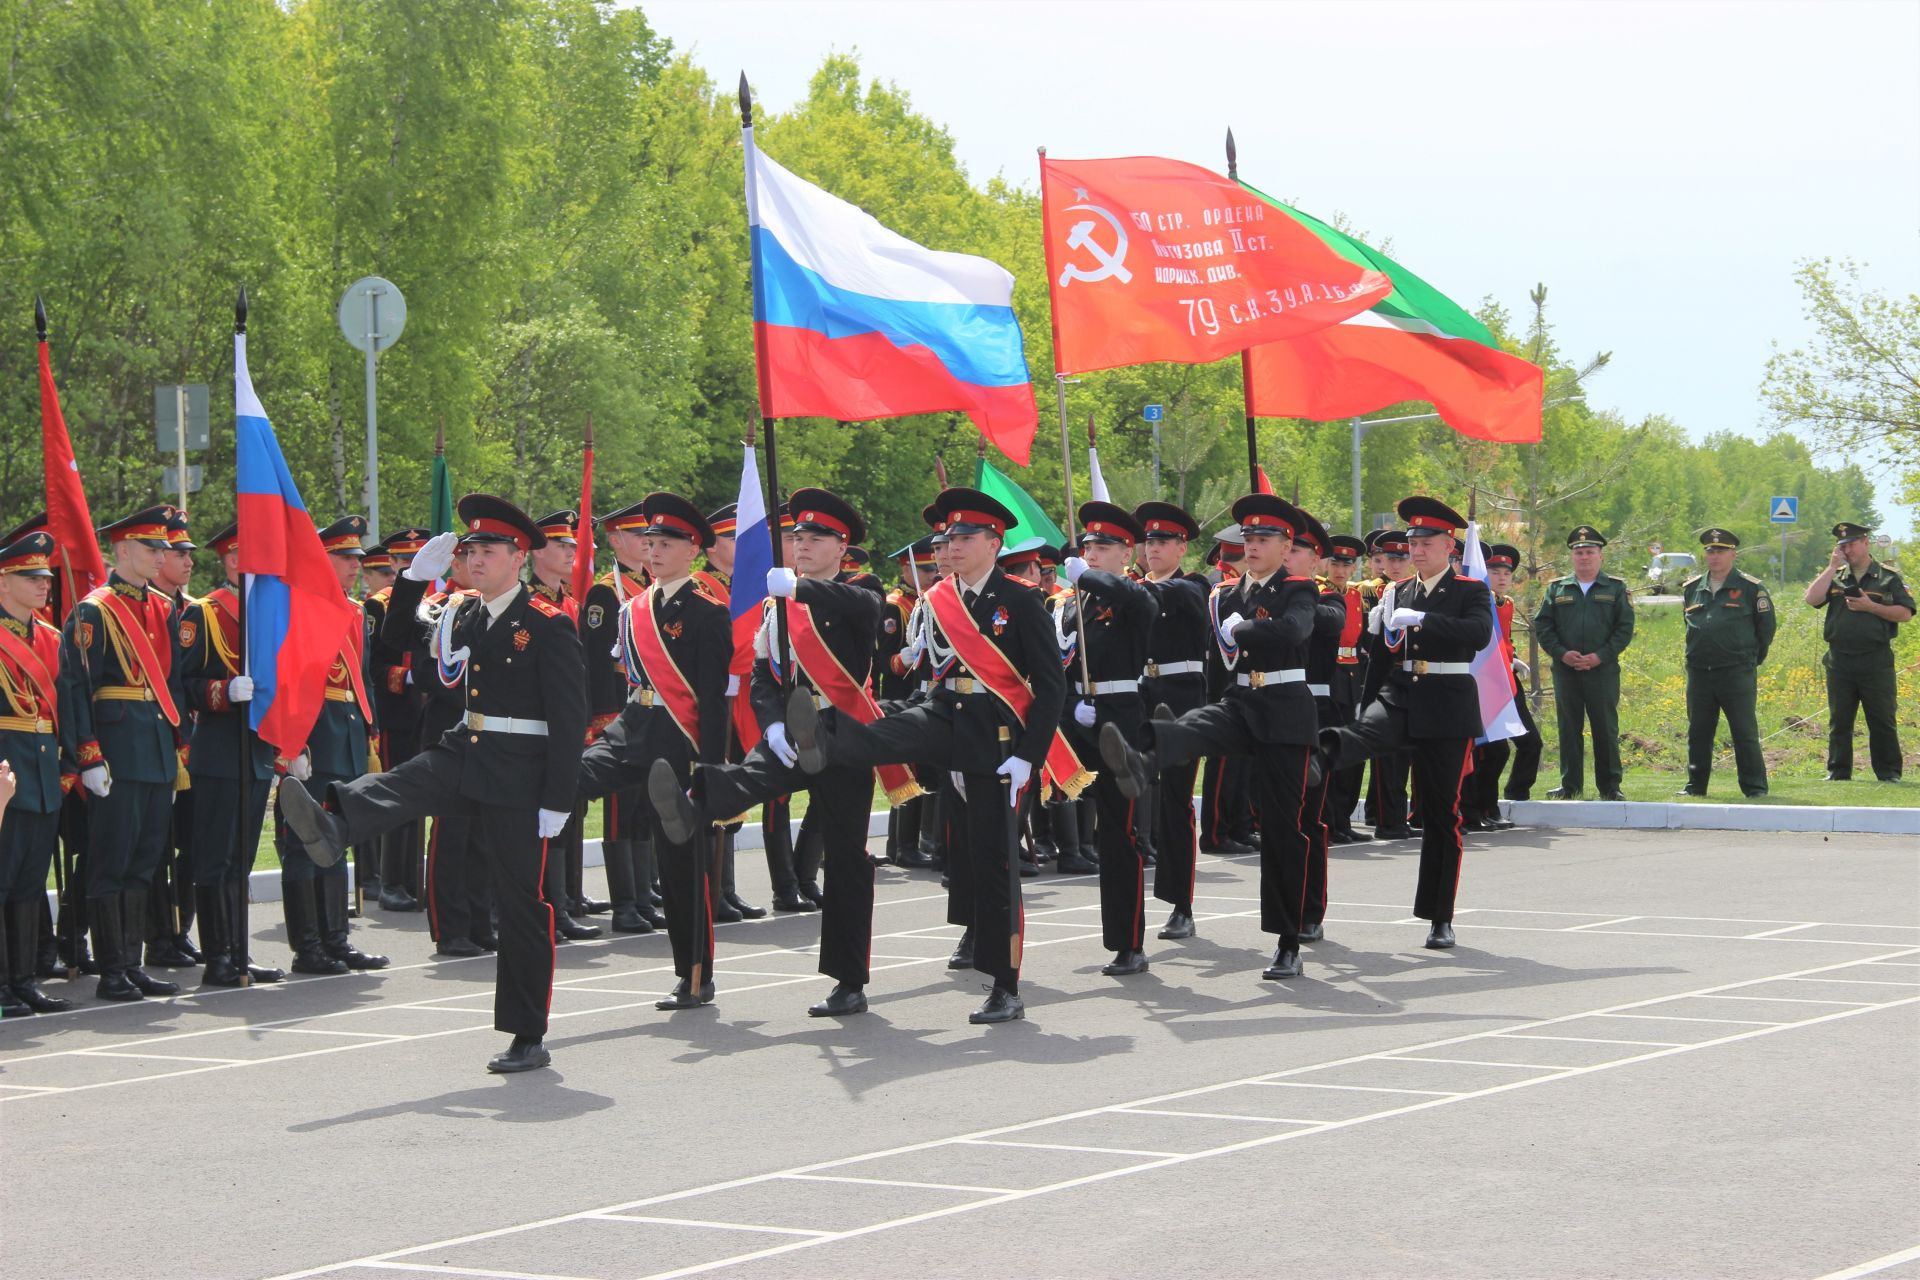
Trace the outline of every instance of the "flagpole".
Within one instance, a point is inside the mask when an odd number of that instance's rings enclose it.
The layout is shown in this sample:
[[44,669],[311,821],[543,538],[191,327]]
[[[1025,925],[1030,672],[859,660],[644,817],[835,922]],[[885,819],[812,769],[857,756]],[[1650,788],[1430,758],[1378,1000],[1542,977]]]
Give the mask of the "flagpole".
[[[1242,385],[1249,473],[1249,491],[1256,491],[1260,489],[1256,421],[1250,398],[1250,351],[1242,349],[1241,358]],[[1225,146],[1229,180],[1238,181],[1236,142],[1230,127],[1226,134]]]
[[[1077,553],[1076,510],[1073,495],[1073,474],[1066,406],[1066,375],[1056,373],[1057,404],[1063,467],[1063,485],[1065,496],[1065,526],[1069,545],[1062,550],[1068,555]],[[1088,652],[1088,630],[1083,596],[1076,583],[1071,584],[1078,632],[1077,648],[1082,688],[1088,691],[1084,696],[1091,699],[1093,684],[1089,673]]]
[[[235,843],[237,865],[233,922],[234,931],[230,941],[238,950],[238,986],[251,986],[248,924],[250,889],[250,870],[254,851],[245,849],[254,753],[250,724],[251,700],[234,709],[238,739],[238,798]],[[241,573],[236,596],[236,654],[242,675],[248,675],[247,628],[247,574]],[[244,343],[248,306],[246,288],[241,286],[234,308],[236,343]],[[236,475],[238,471],[238,435],[236,431]],[[179,429],[184,433],[187,424],[182,419]],[[215,619],[208,617],[208,625],[217,625]]]
[[[755,343],[756,369],[770,506],[768,532],[771,544],[771,561],[774,568],[784,568],[784,553],[777,508],[784,501],[779,479],[775,419],[764,411],[770,399],[769,373],[764,345],[760,342],[756,322]],[[743,69],[739,77],[738,96],[743,134],[744,164],[747,208],[750,225],[750,282],[755,302],[756,321],[760,310],[758,306],[765,283],[751,246],[752,225],[757,221],[757,193],[755,176],[752,107],[750,87]],[[775,628],[774,645],[777,671],[790,673],[786,598],[778,595],[775,599]]]
[[[59,941],[59,923],[64,922],[69,926],[69,941],[75,928],[84,933],[78,914],[82,899],[75,879],[78,869],[78,853],[71,840],[62,839],[54,860],[56,876],[56,895],[61,911],[55,926],[56,946]],[[63,547],[55,547],[62,568],[64,591],[60,607],[53,611],[62,624],[76,602],[73,570],[70,558]],[[37,293],[34,302],[34,316],[38,343],[44,348],[48,340],[48,322],[43,300]],[[76,980],[81,976],[77,944],[68,948],[67,953],[72,965],[71,977]],[[67,900],[67,887],[73,884],[75,891],[72,901]],[[73,860],[71,868],[66,864],[70,853]]]

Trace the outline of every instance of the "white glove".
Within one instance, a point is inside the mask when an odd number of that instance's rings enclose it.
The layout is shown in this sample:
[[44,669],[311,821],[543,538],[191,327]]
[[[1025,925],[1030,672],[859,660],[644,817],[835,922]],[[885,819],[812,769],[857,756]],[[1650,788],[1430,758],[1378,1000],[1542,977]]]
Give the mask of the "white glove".
[[1078,580],[1089,568],[1088,562],[1077,556],[1068,556],[1061,567],[1061,575],[1065,577],[1069,584],[1077,584]]
[[111,779],[108,767],[103,763],[84,768],[80,776],[81,783],[90,794],[100,798],[108,797],[111,787]]
[[1389,628],[1397,630],[1420,626],[1424,622],[1425,612],[1402,607],[1395,609],[1387,624]]
[[450,531],[433,536],[416,554],[402,575],[410,581],[431,582],[446,576],[452,565],[458,535]]
[[791,768],[797,763],[797,749],[789,743],[784,723],[773,723],[767,730],[764,736],[769,749],[784,766]]
[[1017,806],[1021,793],[1031,777],[1032,767],[1030,763],[1017,756],[1011,756],[996,769],[996,774],[1008,777],[1011,783],[1011,802]]
[[410,688],[414,683],[413,672],[409,669],[403,672],[403,685]]
[[1241,613],[1235,612],[1219,623],[1219,634],[1222,640],[1228,645],[1235,644],[1234,631],[1245,621]]
[[1513,662],[1513,668],[1516,674],[1522,678],[1530,678],[1531,670],[1529,665],[1525,661],[1515,658]]
[[797,575],[792,569],[782,567],[768,569],[766,584],[769,594],[776,597],[793,598],[796,591]]
[[312,775],[312,758],[310,752],[304,750],[300,755],[288,763],[287,770],[287,776],[303,783],[311,779]]
[[917,666],[925,650],[925,642],[923,636],[916,636],[912,644],[902,651],[900,656],[903,667],[910,670]]
[[538,835],[543,840],[549,840],[559,836],[571,815],[564,811],[551,810],[542,808],[538,812]]
[[229,680],[227,688],[227,698],[230,703],[242,703],[250,701],[254,690],[254,683],[250,677],[245,675],[236,675]]
[[966,788],[964,775],[958,771],[950,771],[950,779],[958,795],[964,800],[966,796]]
[[1371,609],[1368,616],[1368,628],[1369,632],[1376,635],[1381,634],[1385,621],[1385,601],[1381,600]]
[[726,696],[730,697],[734,697],[738,695],[740,688],[740,679],[738,675],[729,674],[726,692]]
[[1085,728],[1092,728],[1096,722],[1096,712],[1092,701],[1082,700],[1075,706],[1074,717],[1076,723]]

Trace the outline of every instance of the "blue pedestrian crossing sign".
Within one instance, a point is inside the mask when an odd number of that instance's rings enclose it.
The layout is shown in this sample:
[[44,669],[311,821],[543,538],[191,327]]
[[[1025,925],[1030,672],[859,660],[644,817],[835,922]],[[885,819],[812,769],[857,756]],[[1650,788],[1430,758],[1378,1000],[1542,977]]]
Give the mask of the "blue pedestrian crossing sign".
[[1143,420],[1149,423],[1161,421],[1163,416],[1163,406],[1159,404],[1150,404],[1143,407]]
[[1776,524],[1790,524],[1797,523],[1798,498],[1794,496],[1776,496],[1771,499],[1769,510],[1769,522]]

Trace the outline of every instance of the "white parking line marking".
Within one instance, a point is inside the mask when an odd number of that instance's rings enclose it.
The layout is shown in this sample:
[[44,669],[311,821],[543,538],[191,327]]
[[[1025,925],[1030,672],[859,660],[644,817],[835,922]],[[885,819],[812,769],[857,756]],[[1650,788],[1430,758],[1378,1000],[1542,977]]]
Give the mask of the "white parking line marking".
[[969,1192],[996,1195],[1014,1194],[1018,1189],[977,1185],[817,1174],[789,1173],[776,1176],[784,1180],[815,1181],[820,1182]]
[[756,1224],[746,1224],[718,1221],[610,1213],[598,1213],[586,1216],[591,1220],[628,1222],[642,1224],[661,1225],[809,1237],[821,1237],[831,1233],[823,1231],[778,1227]]
[[1684,1042],[1668,1042],[1644,1040],[1615,1039],[1571,1036],[1536,1035],[1515,1032],[1499,1033],[1503,1038],[1580,1043],[1620,1045],[1638,1047],[1675,1048],[1684,1046]]
[[1125,1155],[1157,1159],[1176,1158],[1180,1153],[1152,1150],[1083,1145],[1046,1143],[983,1138],[966,1138],[955,1140],[967,1145],[1054,1150],[1082,1153]]
[[1786,1003],[1849,1007],[1871,1007],[1875,1002],[1761,996],[1739,995],[1714,995],[1703,998],[1772,1003]]
[[1802,923],[1741,935],[1746,940],[1752,940],[1776,937],[1788,933],[1822,926],[1811,923]]
[[1267,1087],[1319,1089],[1370,1093],[1403,1094],[1448,1097],[1462,1096],[1462,1091],[1454,1091],[1332,1084],[1292,1080],[1259,1080],[1252,1083]]
[[1313,1126],[1326,1123],[1327,1121],[1228,1113],[1123,1106],[1108,1109],[1113,1114],[1138,1115],[1195,1118],[1229,1121],[1240,1121]]
[[1787,1025],[1779,1021],[1734,1019],[1629,1013],[1598,1015],[1604,1017],[1620,1019],[1647,1020],[1699,1023],[1765,1026]]
[[1548,1071],[1560,1071],[1565,1069],[1566,1064],[1542,1064],[1515,1062],[1402,1055],[1395,1054],[1383,1057],[1383,1061],[1395,1061],[1439,1063],[1487,1067],[1509,1067],[1517,1069]]
[[1605,928],[1609,926],[1627,923],[1644,918],[1636,915],[1623,917],[1567,927],[1559,931],[1568,933]]
[[1920,1244],[1911,1248],[1888,1254],[1843,1270],[1828,1273],[1817,1280],[1855,1280],[1920,1258]]
[[137,1053],[106,1049],[87,1049],[74,1051],[75,1056],[141,1060],[174,1061],[192,1063],[234,1065],[250,1060],[220,1057],[211,1057],[145,1052]]
[[585,1278],[544,1273],[493,1270],[391,1261],[383,1261],[366,1264],[379,1268],[458,1277],[478,1277],[484,1280],[585,1280]]
[[1882,979],[1846,979],[1824,978],[1798,978],[1790,981],[1847,985],[1873,985],[1907,987],[1920,985],[1920,980],[1912,981],[1905,981]]

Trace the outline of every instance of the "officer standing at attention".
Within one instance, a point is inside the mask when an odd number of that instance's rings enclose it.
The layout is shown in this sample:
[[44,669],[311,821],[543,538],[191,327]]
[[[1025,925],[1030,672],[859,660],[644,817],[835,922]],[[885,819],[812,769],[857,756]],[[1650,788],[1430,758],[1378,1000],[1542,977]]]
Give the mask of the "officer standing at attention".
[[1600,800],[1621,800],[1622,770],[1618,748],[1619,655],[1631,644],[1635,618],[1625,580],[1600,572],[1606,540],[1593,526],[1582,524],[1567,537],[1575,571],[1548,584],[1533,625],[1542,649],[1552,657],[1562,784],[1548,793],[1549,799],[1578,799],[1582,795],[1584,767],[1582,733],[1590,724],[1593,743],[1595,781]]
[[1738,781],[1743,793],[1750,798],[1767,794],[1767,777],[1757,721],[1757,667],[1764,662],[1778,623],[1773,603],[1761,579],[1735,570],[1734,561],[1740,539],[1725,528],[1713,527],[1700,532],[1700,543],[1705,549],[1706,573],[1685,580],[1681,589],[1684,617],[1688,724],[1688,782],[1679,794],[1705,796],[1712,769],[1715,734],[1723,710],[1734,747]]
[[1831,528],[1836,541],[1829,564],[1807,589],[1804,599],[1809,606],[1828,609],[1824,627],[1829,723],[1827,777],[1831,782],[1851,779],[1853,762],[1853,728],[1856,709],[1865,711],[1871,764],[1880,781],[1899,781],[1903,769],[1895,719],[1896,690],[1892,643],[1899,625],[1915,616],[1915,599],[1898,573],[1873,560],[1869,545],[1870,528],[1844,521]]

